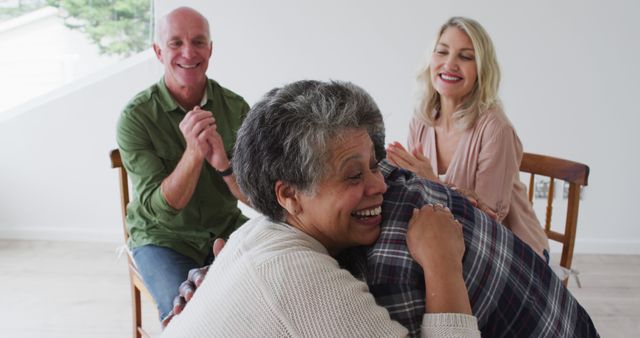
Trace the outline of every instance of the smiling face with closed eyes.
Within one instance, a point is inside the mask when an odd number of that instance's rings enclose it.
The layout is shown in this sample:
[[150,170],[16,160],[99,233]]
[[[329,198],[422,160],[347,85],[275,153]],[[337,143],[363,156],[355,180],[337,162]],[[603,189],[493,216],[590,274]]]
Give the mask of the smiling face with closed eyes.
[[447,27],[438,40],[430,62],[431,78],[432,84],[434,88],[440,95],[442,100],[446,100],[454,102],[453,106],[457,106],[465,97],[471,93],[477,82],[477,68],[475,52],[472,42],[468,35],[463,31],[456,27]]

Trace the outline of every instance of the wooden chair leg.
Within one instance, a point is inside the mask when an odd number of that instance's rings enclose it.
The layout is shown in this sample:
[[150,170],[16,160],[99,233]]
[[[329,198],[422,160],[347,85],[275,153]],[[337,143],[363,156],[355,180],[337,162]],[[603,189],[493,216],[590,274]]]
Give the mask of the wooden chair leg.
[[[153,299],[147,291],[137,270],[130,252],[127,250],[129,270],[130,283],[132,299],[132,307],[133,337],[138,338],[145,337],[149,337],[148,333],[142,328],[142,311],[141,294],[144,294],[147,299]],[[111,167],[118,169],[119,176],[122,218],[122,225],[124,236],[124,243],[128,242],[128,232],[126,223],[127,207],[129,203],[129,195],[128,176],[120,155],[119,149],[114,149],[110,151]]]
[[142,334],[141,329],[142,325],[141,310],[141,295],[139,290],[134,283],[131,283],[132,300],[133,332],[134,338],[142,338]]

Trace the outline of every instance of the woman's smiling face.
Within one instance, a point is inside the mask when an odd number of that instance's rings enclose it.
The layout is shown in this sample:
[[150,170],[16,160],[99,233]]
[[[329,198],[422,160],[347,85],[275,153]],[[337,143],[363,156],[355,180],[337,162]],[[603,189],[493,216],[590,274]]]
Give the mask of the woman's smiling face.
[[331,254],[336,254],[341,250],[352,246],[372,244],[379,236],[383,195],[387,188],[382,175],[378,169],[378,161],[375,157],[373,143],[365,130],[355,129],[342,133],[340,137],[335,139],[329,148],[330,153],[327,173],[321,182],[317,184],[313,192],[296,192],[297,210],[286,217],[288,223],[302,230],[321,242]]
[[433,52],[430,64],[432,84],[434,88],[442,97],[456,101],[462,101],[473,89],[476,83],[477,77],[477,68],[474,48],[471,40],[468,35],[457,27],[448,27],[441,35]]

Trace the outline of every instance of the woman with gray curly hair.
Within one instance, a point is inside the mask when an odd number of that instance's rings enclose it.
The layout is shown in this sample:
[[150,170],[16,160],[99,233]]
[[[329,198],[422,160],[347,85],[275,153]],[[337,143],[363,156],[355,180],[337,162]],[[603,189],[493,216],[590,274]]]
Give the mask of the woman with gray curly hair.
[[[272,90],[252,108],[239,131],[233,158],[233,168],[240,187],[253,206],[263,215],[248,222],[235,232],[210,268],[206,278],[189,304],[172,322],[165,331],[165,335],[190,337],[233,336],[401,337],[408,334],[407,328],[390,319],[388,311],[377,305],[365,284],[340,267],[334,257],[347,248],[372,244],[379,237],[383,194],[387,188],[377,163],[384,155],[384,128],[381,114],[372,98],[362,89],[352,84],[337,82],[300,81]],[[424,268],[427,308],[422,323],[421,336],[479,336],[476,321],[472,314],[462,274],[461,262],[464,250],[461,227],[445,207],[428,205],[414,212],[407,235],[410,254]]]

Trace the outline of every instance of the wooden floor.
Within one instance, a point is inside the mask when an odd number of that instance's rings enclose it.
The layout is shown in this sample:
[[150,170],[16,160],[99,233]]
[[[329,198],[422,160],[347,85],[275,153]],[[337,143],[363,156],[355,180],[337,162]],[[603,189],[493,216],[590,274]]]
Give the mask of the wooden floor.
[[[131,337],[131,318],[130,297],[125,257],[116,257],[116,244],[0,240],[0,337]],[[590,314],[602,337],[640,337],[640,256],[575,255],[574,266],[579,271],[582,288],[578,288],[574,280],[568,287]],[[146,304],[144,318],[155,335],[160,332],[155,310]]]

